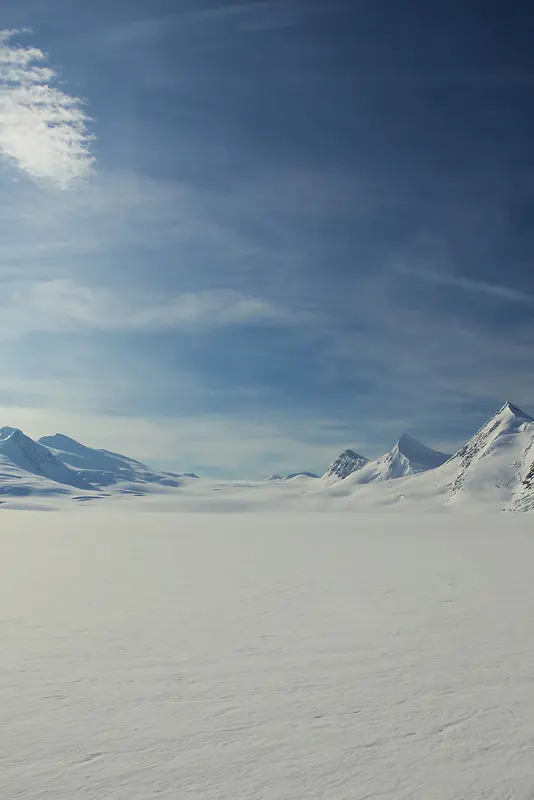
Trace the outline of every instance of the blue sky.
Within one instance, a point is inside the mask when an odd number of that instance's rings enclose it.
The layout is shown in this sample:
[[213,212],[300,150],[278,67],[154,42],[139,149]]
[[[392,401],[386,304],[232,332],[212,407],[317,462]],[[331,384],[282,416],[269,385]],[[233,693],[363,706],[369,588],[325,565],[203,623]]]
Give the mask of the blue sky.
[[453,450],[507,399],[534,412],[534,150],[534,66],[529,5],[491,2],[342,2],[318,0],[252,0],[248,2],[133,0],[4,0],[0,20],[0,281],[0,409],[3,425],[17,425],[34,437],[61,431],[94,446],[107,447],[159,465],[225,476],[260,476],[276,471],[321,470],[347,445],[374,458],[405,432],[443,450]]

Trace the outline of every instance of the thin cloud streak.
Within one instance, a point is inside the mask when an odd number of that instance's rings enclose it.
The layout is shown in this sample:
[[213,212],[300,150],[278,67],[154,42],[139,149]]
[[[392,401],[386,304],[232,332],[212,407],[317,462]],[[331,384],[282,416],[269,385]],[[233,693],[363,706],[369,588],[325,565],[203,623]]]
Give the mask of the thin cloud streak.
[[24,47],[11,43],[15,36],[26,31],[0,30],[0,155],[35,180],[46,180],[64,189],[89,173],[94,161],[89,149],[92,138],[87,129],[90,119],[83,109],[81,99],[63,92],[52,85],[58,76],[55,70],[42,64],[47,58],[44,52],[34,47]]
[[296,26],[304,17],[332,12],[334,10],[343,10],[349,7],[348,3],[341,2],[337,3],[332,2],[323,4],[301,3],[295,0],[252,0],[248,2],[241,2],[220,6],[204,7],[138,20],[115,26],[100,32],[98,36],[99,42],[110,47],[132,44],[157,37],[171,26],[194,26],[212,21],[221,23],[234,22],[239,32],[250,33],[275,30]]
[[431,270],[425,271],[403,267],[398,271],[411,276],[416,277],[428,282],[467,290],[499,298],[503,300],[529,305],[534,305],[534,296],[509,287],[455,275],[436,272]]

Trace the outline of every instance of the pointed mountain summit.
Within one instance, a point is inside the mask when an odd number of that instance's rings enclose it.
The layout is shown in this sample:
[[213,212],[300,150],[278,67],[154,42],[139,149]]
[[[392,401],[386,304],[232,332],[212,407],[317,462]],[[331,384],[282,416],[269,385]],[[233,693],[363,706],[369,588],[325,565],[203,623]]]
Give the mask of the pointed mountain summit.
[[79,489],[88,490],[94,490],[93,486],[84,477],[79,475],[55,457],[46,446],[30,438],[19,429],[4,426],[0,431],[0,461],[4,467],[11,468],[45,478],[49,480]]
[[534,422],[533,418],[514,405],[508,402],[503,405],[501,409],[488,420],[479,430],[452,458],[457,459],[462,459],[466,464],[476,456],[480,456],[487,453],[500,437],[519,432]]
[[370,460],[351,449],[345,449],[329,467],[323,477],[325,481],[330,482],[337,480],[342,480],[365,466]]
[[370,462],[362,472],[362,479],[369,477],[361,482],[377,482],[390,480],[398,478],[411,476],[437,468],[447,461],[449,456],[438,451],[432,449],[407,434],[403,434],[390,451],[374,462]]
[[530,416],[513,404],[507,401],[503,406],[498,413],[499,415],[509,414],[516,418],[525,420],[529,421],[533,421],[533,417]]
[[[375,461],[369,463],[332,487],[332,494],[342,497],[353,495],[355,503],[378,505],[402,503],[403,507],[417,506],[422,503],[430,508],[453,504],[460,504],[480,510],[501,510],[534,511],[534,418],[512,403],[506,402],[451,458],[435,451],[406,435],[401,436],[390,452]],[[359,484],[376,484],[389,481],[383,488],[360,493]]]
[[[403,434],[388,453],[373,461],[367,461],[356,469],[352,471],[343,479],[355,484],[366,484],[392,480],[397,478],[410,476],[439,467],[448,460],[449,456],[428,447],[407,434]],[[344,454],[338,460],[342,459]]]
[[446,471],[454,474],[450,488],[451,498],[455,498],[464,493],[495,496],[496,492],[507,501],[519,493],[528,477],[530,466],[529,455],[534,447],[534,419],[511,403],[505,403],[449,461],[446,466]]
[[[416,439],[403,433],[392,449],[392,462],[396,464],[402,476],[410,474],[414,474],[439,467],[448,460],[449,456],[428,447]],[[398,474],[394,477],[400,477]]]

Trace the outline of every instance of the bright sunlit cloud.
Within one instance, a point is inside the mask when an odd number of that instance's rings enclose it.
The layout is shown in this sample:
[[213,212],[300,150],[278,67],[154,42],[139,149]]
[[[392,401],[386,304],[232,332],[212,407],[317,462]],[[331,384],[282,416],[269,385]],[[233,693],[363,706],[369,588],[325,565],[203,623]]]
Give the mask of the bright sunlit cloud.
[[89,149],[91,138],[87,128],[89,118],[83,109],[81,99],[64,92],[54,86],[57,74],[53,68],[46,66],[47,55],[37,47],[24,47],[14,42],[15,38],[24,31],[2,30],[0,34],[0,154],[9,162],[15,165],[33,179],[49,181],[63,188],[88,174],[94,161]]

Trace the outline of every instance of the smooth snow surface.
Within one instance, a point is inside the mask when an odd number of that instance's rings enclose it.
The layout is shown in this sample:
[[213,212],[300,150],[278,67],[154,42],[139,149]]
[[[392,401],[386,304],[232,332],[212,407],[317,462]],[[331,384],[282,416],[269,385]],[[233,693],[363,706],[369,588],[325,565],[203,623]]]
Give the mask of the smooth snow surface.
[[394,521],[386,516],[136,515],[58,515],[4,513],[0,541],[1,672],[2,797],[29,800],[166,800],[411,800],[416,797],[437,800],[528,800],[534,787],[534,627],[532,623],[534,532],[529,515],[479,517],[405,516]]

